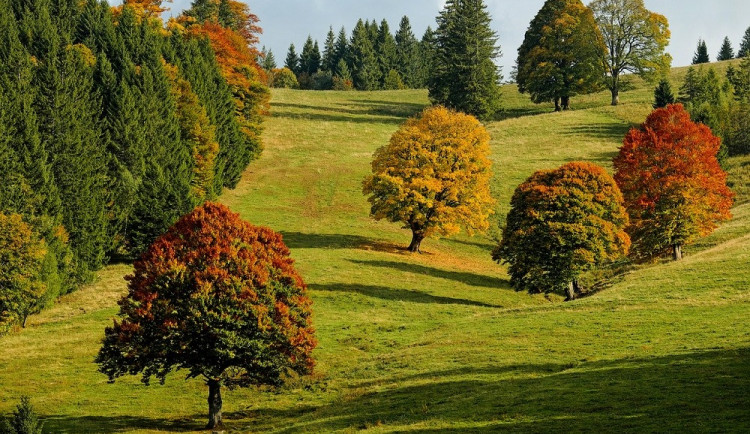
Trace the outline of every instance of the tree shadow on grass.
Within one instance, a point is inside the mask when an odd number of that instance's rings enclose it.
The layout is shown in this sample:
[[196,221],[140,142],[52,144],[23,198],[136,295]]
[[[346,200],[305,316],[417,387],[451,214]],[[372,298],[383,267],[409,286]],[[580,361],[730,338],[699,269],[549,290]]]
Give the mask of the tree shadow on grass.
[[566,135],[571,136],[580,136],[593,137],[599,139],[607,139],[621,142],[631,127],[629,124],[592,124],[590,125],[578,125],[569,127],[565,132]]
[[327,234],[292,232],[282,231],[283,241],[290,249],[311,248],[334,249],[359,248],[364,245],[372,244],[374,241],[370,238],[357,235],[345,234]]
[[467,272],[449,271],[410,263],[387,261],[369,261],[351,260],[349,261],[359,265],[384,268],[388,268],[401,271],[454,281],[477,287],[512,290],[509,280]]
[[[318,432],[386,426],[403,429],[420,423],[419,432],[453,431],[458,432],[508,431],[517,432],[747,432],[750,428],[750,375],[750,350],[740,349],[648,358],[612,360],[586,363],[526,365],[477,369],[471,366],[443,372],[438,371],[405,385],[399,379],[389,384],[380,383],[377,388],[334,403],[304,416],[285,421],[289,424],[285,432]],[[449,424],[462,425],[460,429]]]
[[405,119],[397,117],[375,117],[364,114],[358,115],[346,114],[333,110],[322,113],[293,113],[281,111],[276,111],[272,112],[272,116],[274,117],[298,120],[303,119],[320,122],[362,123],[367,124],[381,123],[386,124],[402,124]]
[[194,415],[186,419],[166,419],[129,416],[71,416],[61,415],[41,416],[44,432],[77,434],[90,433],[104,434],[125,432],[137,429],[150,430],[167,430],[173,432],[191,432],[203,430],[207,421],[207,414],[205,415]]
[[498,308],[503,307],[477,301],[448,297],[436,296],[421,291],[386,287],[356,284],[346,284],[339,283],[335,284],[311,284],[307,286],[312,290],[348,293],[352,293],[380,299],[388,301],[402,301],[414,303],[431,304],[446,304],[493,308]]

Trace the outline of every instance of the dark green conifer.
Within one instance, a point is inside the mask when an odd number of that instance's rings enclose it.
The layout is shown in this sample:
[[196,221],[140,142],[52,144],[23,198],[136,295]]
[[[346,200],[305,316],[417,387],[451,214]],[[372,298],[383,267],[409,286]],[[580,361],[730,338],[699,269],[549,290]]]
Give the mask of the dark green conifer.
[[658,85],[655,90],[655,102],[653,106],[655,108],[662,108],[675,103],[675,97],[671,88],[670,82],[666,79],[662,79]]
[[404,16],[401,20],[398,31],[395,36],[396,52],[396,68],[407,87],[412,88],[419,86],[417,75],[418,67],[418,42],[412,30],[408,16]]
[[708,50],[705,41],[701,39],[699,39],[697,47],[691,64],[698,64],[709,63],[710,59],[708,54]]
[[336,50],[335,45],[336,39],[332,27],[330,27],[324,45],[324,49],[322,55],[321,66],[321,70],[329,72],[334,72],[338,61],[336,57]]
[[352,68],[352,74],[354,87],[359,90],[373,90],[377,88],[379,83],[379,71],[378,64],[370,37],[370,32],[362,20],[359,20],[353,31],[350,47],[350,56]]
[[297,75],[301,72],[300,69],[300,59],[297,54],[293,42],[289,47],[285,61],[285,67],[289,69]]
[[495,61],[500,55],[496,34],[491,27],[491,18],[483,0],[448,0],[437,19],[439,28],[436,33],[437,51],[429,82],[429,97],[435,103],[482,118],[488,118],[499,109],[500,84],[501,76]]
[[750,53],[750,27],[748,27],[743,36],[737,56],[738,58],[742,58],[747,57]]
[[[385,88],[385,82],[391,70],[397,69],[397,57],[396,44],[393,36],[390,32],[388,21],[383,19],[378,29],[378,35],[376,40],[375,49],[376,57],[378,61],[380,88]],[[393,77],[391,77],[391,87],[393,84]]]
[[728,37],[725,37],[719,53],[716,60],[721,61],[730,60],[734,58],[734,51],[732,47],[731,43]]

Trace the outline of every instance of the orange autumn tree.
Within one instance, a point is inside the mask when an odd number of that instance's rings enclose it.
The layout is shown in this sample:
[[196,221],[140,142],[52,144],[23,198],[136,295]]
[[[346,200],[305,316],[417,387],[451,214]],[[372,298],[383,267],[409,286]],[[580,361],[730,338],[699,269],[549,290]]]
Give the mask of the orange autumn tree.
[[578,280],[582,273],[593,268],[615,260],[627,254],[631,242],[625,231],[628,219],[623,203],[623,197],[613,178],[601,167],[594,164],[582,162],[572,162],[554,170],[542,170],[535,173],[516,189],[511,201],[511,206],[501,242],[492,254],[494,260],[507,262],[512,285],[518,290],[527,289],[530,293],[564,292],[569,300],[574,299],[580,291]]
[[169,371],[184,369],[188,371],[187,378],[202,377],[209,387],[209,429],[221,426],[221,388],[247,387],[253,385],[280,385],[289,373],[310,374],[314,365],[311,353],[317,343],[311,321],[311,302],[304,282],[295,269],[281,235],[268,228],[252,226],[221,204],[207,203],[182,218],[152,244],[134,266],[134,273],[128,277],[128,292],[120,301],[120,319],[106,329],[104,341],[96,360],[100,370],[112,380],[127,374],[142,374],[142,381],[147,384],[153,375],[163,384]]
[[494,200],[490,196],[489,181],[491,177],[489,154],[489,134],[476,118],[438,106],[426,109],[421,115],[410,119],[391,137],[389,144],[377,150],[372,163],[372,175],[364,180],[363,191],[371,205],[371,216],[377,220],[386,219],[392,222],[399,222],[412,231],[412,240],[408,250],[419,253],[422,240],[433,235],[448,236],[459,232],[462,226],[469,232],[487,230],[489,215],[493,213]]
[[671,248],[675,260],[682,259],[682,246],[710,233],[717,227],[717,223],[731,218],[730,209],[733,203],[733,194],[726,184],[727,175],[720,167],[716,157],[720,147],[720,141],[707,126],[693,122],[681,104],[677,104],[654,110],[640,129],[631,129],[613,162],[616,170],[615,178],[624,195],[627,209],[631,219],[630,232],[634,242],[634,249],[639,255],[650,256],[660,254]]

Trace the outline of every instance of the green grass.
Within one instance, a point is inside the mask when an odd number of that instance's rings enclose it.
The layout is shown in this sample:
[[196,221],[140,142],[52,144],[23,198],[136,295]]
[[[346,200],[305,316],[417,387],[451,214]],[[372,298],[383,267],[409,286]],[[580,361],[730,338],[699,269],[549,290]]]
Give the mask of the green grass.
[[[505,269],[489,259],[497,224],[489,235],[425,241],[422,256],[403,252],[410,235],[397,225],[372,221],[360,189],[374,150],[386,142],[402,121],[428,104],[426,91],[372,92],[307,92],[280,90],[273,93],[273,115],[266,123],[264,155],[250,166],[237,189],[226,193],[221,200],[253,223],[267,225],[283,233],[314,300],[315,323],[320,344],[315,353],[318,363],[315,377],[296,380],[280,390],[240,390],[224,393],[225,420],[230,430],[299,432],[371,430],[375,432],[430,431],[632,431],[749,432],[750,428],[750,178],[748,158],[730,160],[730,176],[740,205],[733,210],[735,219],[689,249],[685,261],[644,266],[616,278],[609,287],[591,297],[565,304],[559,296],[533,296],[510,289]],[[49,432],[177,432],[199,430],[205,422],[207,388],[199,381],[184,381],[184,372],[172,374],[165,385],[142,386],[135,377],[108,384],[93,362],[105,326],[113,319],[129,266],[119,265],[102,270],[96,283],[62,299],[53,308],[31,318],[28,327],[0,339],[0,413],[9,413],[22,394],[30,395]],[[607,92],[573,99],[573,111],[552,114],[550,106],[535,106],[511,87],[505,87],[506,113],[487,125],[492,135],[493,191],[498,200],[497,222],[502,219],[513,189],[536,169],[556,167],[569,160],[595,161],[608,167],[626,131],[649,113],[652,88],[641,83],[637,89],[622,96],[622,106],[610,107]]]

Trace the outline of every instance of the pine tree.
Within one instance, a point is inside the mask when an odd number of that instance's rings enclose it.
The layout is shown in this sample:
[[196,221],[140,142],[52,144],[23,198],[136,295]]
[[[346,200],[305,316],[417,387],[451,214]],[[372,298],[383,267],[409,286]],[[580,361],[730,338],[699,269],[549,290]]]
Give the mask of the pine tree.
[[419,86],[418,71],[418,43],[411,27],[408,16],[404,16],[401,20],[399,28],[395,36],[396,52],[396,68],[407,87],[414,88]]
[[734,58],[734,51],[731,45],[731,43],[728,37],[725,37],[722,46],[716,60],[721,61],[730,60]]
[[699,39],[696,51],[692,60],[692,64],[698,64],[709,63],[710,59],[708,54],[708,50],[705,41],[701,39]]
[[747,57],[750,53],[750,27],[748,27],[743,36],[737,56],[738,58],[742,58]]
[[435,34],[431,27],[428,26],[418,46],[418,64],[416,74],[415,87],[424,88],[428,86],[429,82],[429,77],[433,70],[437,49],[437,44]]
[[655,102],[653,106],[655,108],[662,108],[675,103],[675,97],[671,88],[670,82],[666,79],[662,79],[658,85],[655,90]]
[[330,26],[327,35],[326,40],[324,44],[324,49],[322,54],[321,67],[322,70],[330,72],[334,72],[337,63],[335,43],[336,41],[332,26]]
[[266,71],[272,71],[277,68],[277,64],[272,50],[268,49],[267,51],[264,45],[261,52],[263,53],[261,63],[262,68]]
[[289,69],[297,75],[300,73],[300,59],[296,53],[294,44],[292,43],[289,48],[286,57],[284,66]]
[[436,34],[437,45],[436,60],[429,81],[429,95],[432,102],[486,119],[499,109],[500,84],[501,76],[494,60],[500,56],[496,33],[491,28],[491,18],[483,0],[448,0],[437,19],[438,27]]
[[[349,42],[345,28],[341,27],[336,40],[335,47],[335,65],[338,65],[342,59],[350,68],[349,49]],[[337,69],[334,73],[340,74],[340,70]]]
[[385,85],[385,81],[391,70],[397,69],[397,55],[396,44],[393,36],[390,32],[389,26],[386,20],[383,18],[378,30],[378,34],[375,47],[375,51],[378,62],[380,82],[380,86],[382,89]]
[[350,54],[354,87],[359,90],[373,90],[377,88],[379,81],[379,71],[378,64],[370,38],[369,31],[362,20],[359,20],[353,31],[350,47]]

